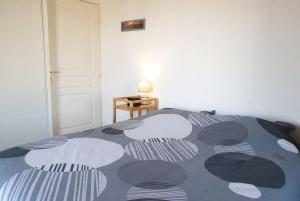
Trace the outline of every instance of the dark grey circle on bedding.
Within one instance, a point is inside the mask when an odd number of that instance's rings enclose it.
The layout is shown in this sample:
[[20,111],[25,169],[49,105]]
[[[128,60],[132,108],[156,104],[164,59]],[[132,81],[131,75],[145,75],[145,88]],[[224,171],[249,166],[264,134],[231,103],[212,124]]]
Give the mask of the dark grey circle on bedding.
[[169,183],[158,182],[154,182],[150,181],[151,182],[145,182],[134,185],[134,186],[145,189],[153,189],[157,190],[158,189],[167,189],[172,187],[176,185]]
[[176,186],[180,184],[187,179],[187,172],[181,167],[173,163],[165,161],[138,161],[134,162],[131,162],[124,165],[119,168],[118,172],[118,176],[122,181],[126,183],[140,188],[149,189],[165,189]]
[[125,132],[123,130],[115,129],[111,127],[109,127],[102,130],[102,132],[106,134],[113,135],[117,135],[122,134]]
[[0,153],[0,158],[7,158],[20,157],[26,155],[30,150],[23,149],[18,147],[13,147],[15,148],[12,148],[5,150],[1,152]]
[[278,165],[271,161],[260,157],[255,157],[240,153],[224,153],[222,154],[218,154],[211,157],[205,161],[205,166],[210,173],[214,175],[223,180],[230,182],[251,184],[260,187],[277,188],[281,188],[285,183],[285,174],[281,168]]
[[284,139],[290,142],[293,142],[292,138],[287,134],[283,133],[279,126],[272,122],[262,119],[257,119],[258,123],[270,134],[278,138],[279,139]]
[[135,187],[130,188],[127,193],[127,201],[142,201],[146,200],[153,201],[173,201],[177,200],[178,201],[187,201],[188,199],[187,193],[184,190],[177,186],[175,187],[163,189],[146,189],[137,187],[133,186]]
[[248,134],[247,128],[244,126],[238,123],[234,122],[221,122],[212,125],[201,130],[198,134],[198,140],[206,144],[213,145],[220,145],[227,146],[234,145],[238,144],[242,142],[247,138]]

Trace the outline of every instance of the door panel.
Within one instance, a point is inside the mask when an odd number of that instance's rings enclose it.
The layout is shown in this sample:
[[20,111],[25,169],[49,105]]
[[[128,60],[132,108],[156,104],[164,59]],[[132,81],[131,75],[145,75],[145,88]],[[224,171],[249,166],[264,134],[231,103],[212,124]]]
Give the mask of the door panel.
[[[76,6],[70,5],[65,5],[61,3],[56,6],[56,31],[57,49],[56,47],[57,55],[57,67],[65,69],[84,69],[89,70],[93,67],[92,64],[92,46],[94,42],[92,35],[92,26],[96,26],[93,23],[93,12],[89,5]],[[76,4],[72,2],[68,4]],[[87,4],[86,2],[81,4]]]
[[97,5],[73,0],[55,0],[50,3],[49,8],[50,61],[51,69],[52,96],[53,114],[53,120],[54,134],[58,135],[63,134],[80,131],[100,126],[101,124],[100,93],[99,44],[99,8]]
[[[57,118],[58,122],[56,123],[59,125],[60,129],[70,129],[75,127],[88,125],[92,124],[94,119],[93,116],[93,98],[91,94],[74,94],[72,95],[60,96],[59,98],[59,102],[61,107],[58,108],[58,113],[60,118]],[[76,116],[73,115],[76,114]]]

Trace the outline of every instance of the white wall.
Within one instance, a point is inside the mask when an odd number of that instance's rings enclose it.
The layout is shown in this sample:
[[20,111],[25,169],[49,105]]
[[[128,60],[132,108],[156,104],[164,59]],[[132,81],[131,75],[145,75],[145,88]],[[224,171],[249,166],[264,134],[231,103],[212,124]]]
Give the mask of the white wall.
[[[150,68],[158,74],[154,82],[155,86],[155,93],[160,99],[161,107],[175,107],[194,110],[216,109],[218,113],[231,114],[250,115],[273,119],[289,121],[300,125],[300,78],[300,0],[179,0],[102,0],[102,57],[103,79],[104,113],[104,123],[110,123],[112,118],[112,98],[116,96],[135,94],[138,81],[146,78],[144,71]],[[120,33],[120,21],[145,17],[147,21],[146,31]],[[121,119],[128,118],[127,114],[120,114]]]
[[16,0],[0,0],[0,7],[0,84],[1,88],[0,107],[0,150],[13,146],[40,139],[46,137],[47,129],[46,97],[45,90],[45,78],[44,65],[43,42],[42,25],[41,4],[41,0],[28,0],[24,1]]

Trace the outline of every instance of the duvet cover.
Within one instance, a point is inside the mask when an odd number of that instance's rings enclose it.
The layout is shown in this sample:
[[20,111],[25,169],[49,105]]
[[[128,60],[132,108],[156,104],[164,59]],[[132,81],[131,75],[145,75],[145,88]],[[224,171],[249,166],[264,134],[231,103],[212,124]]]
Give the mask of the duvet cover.
[[0,152],[0,201],[247,201],[251,200],[270,201],[300,201],[300,157],[297,145],[273,123],[265,120],[249,117],[218,115],[212,115],[205,113],[197,113],[174,109],[162,109],[139,120],[130,120],[107,126],[83,132],[47,139],[32,143],[19,146]]

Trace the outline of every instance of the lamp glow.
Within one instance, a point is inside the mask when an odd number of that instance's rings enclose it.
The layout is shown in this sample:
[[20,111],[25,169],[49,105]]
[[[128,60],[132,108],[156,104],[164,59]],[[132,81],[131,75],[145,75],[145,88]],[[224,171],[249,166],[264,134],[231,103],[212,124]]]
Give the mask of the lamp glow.
[[152,92],[153,88],[153,86],[151,82],[149,81],[141,81],[140,83],[139,81],[138,88],[138,92],[140,92],[141,93],[143,97],[147,97],[148,94]]

